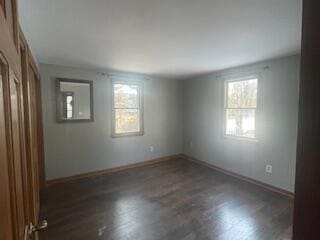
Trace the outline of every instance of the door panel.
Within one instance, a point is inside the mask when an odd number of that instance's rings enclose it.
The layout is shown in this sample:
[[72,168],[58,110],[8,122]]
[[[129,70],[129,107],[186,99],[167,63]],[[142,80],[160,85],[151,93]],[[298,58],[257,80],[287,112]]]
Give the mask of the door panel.
[[4,13],[5,5],[5,0],[0,0],[0,12],[2,10]]
[[[20,79],[21,71],[20,61],[18,53],[17,45],[16,44],[17,40],[14,41],[14,39],[12,35],[12,31],[11,31],[6,17],[5,12],[0,10],[0,51],[2,55],[5,59],[6,64],[9,66],[10,70],[12,70],[17,78]],[[5,4],[6,6],[6,1]]]
[[33,209],[32,218],[33,216],[35,222],[38,222],[38,215],[40,207],[39,198],[39,176],[38,161],[39,157],[38,152],[38,141],[37,120],[36,97],[36,89],[35,76],[33,70],[29,66],[28,84],[27,86],[29,98],[28,97],[29,102],[27,108],[28,106],[28,126],[29,132],[27,133],[29,138],[29,150],[30,154],[29,171],[31,184],[33,187],[31,194],[31,202],[34,204]]
[[[38,137],[39,135],[38,129],[37,100],[37,80],[34,72],[32,68],[31,68],[29,74],[30,72],[30,85],[32,88],[31,95],[32,117],[32,121],[31,125],[33,129],[32,134],[33,132],[33,147],[34,151],[32,164],[34,165],[32,166],[33,172],[33,177],[34,195],[35,211],[38,212],[40,211],[40,202],[39,191],[40,187],[39,180],[39,148],[40,150]],[[37,221],[38,223],[38,218]]]
[[40,190],[45,188],[46,184],[45,170],[44,157],[44,149],[43,134],[43,130],[42,109],[42,103],[41,88],[41,84],[40,79],[38,71],[35,75],[34,73],[35,79],[36,104],[37,122],[37,128],[38,152],[38,161],[37,165],[39,170],[39,184]]
[[18,39],[18,34],[17,11],[17,1],[15,0],[2,0],[2,5],[4,5],[3,10],[4,8],[4,13],[6,18],[7,24],[9,28],[13,42],[17,47]]
[[1,228],[0,235],[4,235],[6,239],[15,239],[19,240],[24,238],[26,223],[24,211],[24,190],[22,177],[23,175],[21,165],[25,156],[21,146],[24,144],[23,139],[21,136],[22,131],[21,126],[21,102],[19,97],[20,95],[20,83],[13,73],[10,69],[3,56],[0,59],[1,79],[1,121],[1,144],[0,149],[6,149],[0,152],[3,156],[0,160],[1,170],[1,180],[0,184],[1,194],[1,199],[0,212],[2,213],[0,216]]
[[10,74],[9,82],[10,88],[10,101],[11,123],[12,147],[12,170],[13,174],[12,178],[12,182],[14,182],[14,187],[15,195],[14,195],[16,206],[15,205],[16,213],[16,222],[18,239],[23,239],[24,235],[25,225],[26,225],[24,211],[24,203],[23,182],[22,178],[23,176],[22,167],[22,163],[24,158],[24,154],[22,150],[22,144],[24,144],[21,135],[22,130],[21,127],[21,118],[20,114],[22,113],[21,109],[20,94],[20,81],[12,74]]
[[27,49],[26,45],[22,42],[20,42],[20,49],[21,71],[21,87],[20,91],[23,91],[20,95],[21,105],[21,112],[22,110],[21,118],[22,130],[21,135],[23,139],[23,144],[20,145],[24,148],[22,150],[24,153],[24,158],[22,164],[23,172],[22,170],[23,176],[24,196],[25,196],[24,200],[25,216],[26,222],[30,222],[30,201],[29,197],[30,187],[30,183],[28,175],[28,144],[27,139],[28,141],[27,132],[27,126],[25,116],[24,114],[25,110],[25,101],[28,99],[25,99],[24,92],[24,82],[28,80],[26,79],[27,71]]
[[12,212],[10,186],[9,168],[8,135],[8,128],[7,123],[5,117],[8,112],[5,106],[5,98],[6,93],[4,87],[8,75],[7,72],[7,67],[0,57],[0,187],[1,191],[0,198],[0,239],[13,239],[14,234],[12,226],[13,219],[12,218]]

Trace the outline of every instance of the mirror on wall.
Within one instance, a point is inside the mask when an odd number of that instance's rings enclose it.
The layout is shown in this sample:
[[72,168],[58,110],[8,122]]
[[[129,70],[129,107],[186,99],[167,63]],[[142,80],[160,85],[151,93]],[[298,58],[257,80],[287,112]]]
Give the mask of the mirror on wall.
[[57,122],[74,122],[89,121],[93,121],[93,85],[92,81],[85,80],[67,79],[58,78],[56,82],[56,87],[57,109]]

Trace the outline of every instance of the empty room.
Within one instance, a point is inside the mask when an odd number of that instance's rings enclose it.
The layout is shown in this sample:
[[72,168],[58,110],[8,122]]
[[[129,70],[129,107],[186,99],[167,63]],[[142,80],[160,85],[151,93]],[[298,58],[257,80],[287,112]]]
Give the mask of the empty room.
[[0,0],[0,236],[0,240],[203,240],[318,240],[320,224],[320,107],[320,13],[320,2],[312,0],[79,0]]

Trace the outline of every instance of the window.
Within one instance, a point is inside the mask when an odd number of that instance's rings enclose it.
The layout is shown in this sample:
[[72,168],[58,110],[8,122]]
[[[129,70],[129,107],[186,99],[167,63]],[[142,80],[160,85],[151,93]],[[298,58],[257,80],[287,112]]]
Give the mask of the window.
[[225,135],[238,138],[256,140],[256,115],[257,101],[258,77],[253,77],[239,80],[229,80],[225,82]]
[[74,104],[74,93],[72,92],[61,92],[62,96],[63,112],[63,117],[67,119],[71,119],[73,118]]
[[113,115],[112,124],[112,136],[114,137],[123,136],[142,135],[143,133],[142,97],[142,87],[140,82],[114,81],[112,85],[112,93],[113,97],[112,110]]

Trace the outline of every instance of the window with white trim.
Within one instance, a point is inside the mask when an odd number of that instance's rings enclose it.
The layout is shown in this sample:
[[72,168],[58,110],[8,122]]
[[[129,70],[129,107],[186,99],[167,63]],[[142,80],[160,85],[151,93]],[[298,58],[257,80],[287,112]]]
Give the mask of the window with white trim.
[[249,78],[243,78],[239,80],[229,80],[225,81],[225,127],[224,134],[227,136],[233,137],[241,139],[245,139],[256,140],[256,115],[257,105],[258,83],[258,77],[253,77]]
[[143,112],[142,105],[143,107],[142,96],[142,86],[140,81],[112,81],[112,95],[113,99],[112,104],[112,136],[115,137],[125,136],[142,135],[143,133]]

